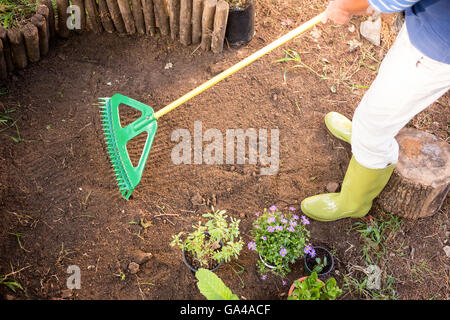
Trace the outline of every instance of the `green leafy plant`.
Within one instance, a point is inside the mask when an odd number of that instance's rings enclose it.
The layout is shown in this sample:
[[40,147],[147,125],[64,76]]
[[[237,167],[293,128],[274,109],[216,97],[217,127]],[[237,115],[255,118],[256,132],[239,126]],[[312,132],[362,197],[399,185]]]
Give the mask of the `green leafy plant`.
[[315,272],[320,273],[327,264],[327,258],[326,255],[323,259],[323,260],[319,257],[315,258],[316,264],[313,268],[312,272]]
[[[310,234],[306,227],[310,220],[303,216],[301,218],[295,214],[295,208],[291,207],[286,214],[273,206],[268,209],[264,209],[262,214],[257,213],[258,218],[256,219],[250,232],[254,239],[248,245],[249,249],[258,252],[265,263],[275,267],[271,270],[284,278],[290,271],[289,263],[293,263],[299,258],[304,256],[304,250]],[[269,271],[262,261],[258,261],[258,269],[261,274],[265,274]]]
[[[181,232],[176,235],[172,236],[173,240],[170,244],[172,246],[177,246],[181,249],[189,252],[197,263],[201,266],[208,267],[208,261],[214,260],[220,263],[222,261],[229,262],[232,257],[237,258],[243,246],[243,242],[240,236],[239,229],[240,220],[225,215],[226,210],[215,210],[212,206],[212,213],[207,213],[202,216],[209,219],[203,226],[200,220],[197,225],[193,225],[194,232],[190,233]],[[181,239],[185,236],[185,240]]]
[[198,280],[197,286],[202,294],[209,300],[239,300],[237,296],[228,288],[218,276],[209,270],[202,268],[200,268],[195,275]]
[[334,300],[342,294],[342,290],[338,287],[334,278],[328,279],[325,284],[318,280],[317,272],[313,272],[312,274],[302,281],[296,280],[294,282],[294,289],[291,294],[288,298],[288,300]]
[[30,17],[33,12],[34,14],[36,7],[36,0],[0,0],[0,24],[7,29],[12,26],[17,26],[17,23]]

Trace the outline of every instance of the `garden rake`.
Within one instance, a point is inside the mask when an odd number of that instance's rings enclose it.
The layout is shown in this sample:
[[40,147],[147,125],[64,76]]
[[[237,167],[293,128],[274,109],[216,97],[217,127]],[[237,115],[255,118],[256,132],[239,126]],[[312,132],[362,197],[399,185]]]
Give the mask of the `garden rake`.
[[[290,40],[298,36],[318,23],[323,19],[324,12],[315,17],[263,48],[226,70],[211,79],[160,110],[156,112],[149,106],[120,94],[116,94],[109,98],[100,98],[101,117],[104,130],[107,148],[112,166],[114,170],[120,191],[123,197],[128,200],[134,190],[141,180],[143,172],[157,129],[157,120],[164,115],[231,75]],[[134,166],[127,151],[127,143],[134,138],[147,131],[147,139],[137,166]],[[119,115],[119,104],[123,104],[141,112],[140,118],[122,128]]]

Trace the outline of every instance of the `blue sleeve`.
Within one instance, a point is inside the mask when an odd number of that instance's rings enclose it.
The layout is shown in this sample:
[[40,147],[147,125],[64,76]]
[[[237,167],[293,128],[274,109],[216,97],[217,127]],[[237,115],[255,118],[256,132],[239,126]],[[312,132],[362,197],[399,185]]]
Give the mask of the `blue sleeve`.
[[387,13],[391,13],[403,11],[420,1],[421,0],[368,0],[369,3],[372,8],[380,12]]

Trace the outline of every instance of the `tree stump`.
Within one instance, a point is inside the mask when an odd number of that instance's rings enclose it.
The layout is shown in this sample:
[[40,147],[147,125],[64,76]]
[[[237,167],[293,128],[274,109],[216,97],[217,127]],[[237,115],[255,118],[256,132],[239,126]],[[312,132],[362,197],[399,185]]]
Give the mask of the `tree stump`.
[[192,19],[192,44],[196,44],[200,43],[202,34],[202,22],[203,4],[203,0],[193,0]]
[[[76,32],[82,32],[86,30],[86,12],[84,2],[84,0],[71,0],[72,2],[72,6],[76,6],[79,8],[80,16],[80,27],[79,29],[75,29]],[[76,11],[75,11],[73,12],[78,12]]]
[[20,69],[24,69],[28,64],[28,60],[27,58],[25,45],[22,31],[14,27],[7,30],[7,34],[11,48],[12,58],[13,58],[14,66]]
[[155,15],[155,17],[159,25],[160,32],[162,36],[168,36],[170,32],[169,21],[169,17],[167,11],[166,13],[166,9],[164,0],[153,0]]
[[445,198],[450,189],[450,145],[431,134],[412,128],[403,128],[396,137],[400,148],[399,153],[399,160],[392,176],[386,187],[378,197],[377,202],[384,211],[392,213],[402,217],[414,219],[431,216],[440,209]]
[[3,47],[3,43],[0,39],[0,82],[2,82],[6,80],[8,75],[7,67],[4,52]]
[[145,27],[143,13],[142,9],[141,0],[132,0],[132,11],[137,31],[140,34],[145,34]]
[[58,26],[57,30],[56,30],[58,35],[62,38],[68,38],[70,35],[70,31],[68,28],[67,23],[69,16],[67,12],[67,8],[69,7],[69,0],[56,0],[58,16],[57,26]]
[[122,34],[126,32],[125,26],[122,18],[119,6],[117,0],[106,0],[110,15],[114,25],[117,31]]
[[31,23],[27,23],[23,28],[23,32],[26,50],[28,58],[30,62],[38,62],[40,59],[40,53],[39,34],[38,29],[35,25]]
[[[49,50],[49,40],[48,25],[46,21],[45,17],[39,14],[35,14],[31,19],[31,22],[38,28],[39,36],[39,44],[40,52],[41,56],[47,55],[47,54]],[[47,9],[45,6],[44,7]]]
[[[46,19],[48,18],[49,34],[49,38],[53,38],[54,37],[56,32],[55,21],[55,14],[53,6],[51,0],[39,0],[39,2],[37,3],[44,5],[48,8],[49,12],[48,17],[43,14]],[[37,12],[38,13],[42,14],[43,13]]]
[[178,38],[180,27],[180,0],[168,0],[169,12],[170,27],[171,37],[174,41]]
[[14,65],[12,55],[12,53],[9,41],[7,37],[7,30],[4,28],[0,26],[0,39],[2,42],[4,55],[5,61],[7,68],[8,73],[13,71],[14,69]]
[[95,0],[85,0],[85,6],[87,13],[87,20],[89,23],[94,33],[99,34],[101,33],[103,29],[98,10],[97,4]]
[[229,10],[229,4],[224,0],[219,0],[216,6],[216,9],[214,21],[214,28],[212,36],[211,49],[213,52],[217,54],[222,52],[224,43],[226,29],[227,25]]
[[156,32],[156,28],[155,17],[153,1],[151,0],[141,0],[144,17],[144,20],[146,29],[146,33],[152,35],[150,36],[154,36]]
[[100,19],[104,29],[109,33],[113,33],[115,29],[114,26],[106,1],[107,0],[98,0],[99,13]]
[[128,34],[134,34],[136,33],[136,29],[133,16],[131,10],[128,0],[117,0],[118,2],[123,21],[124,21],[126,30]]
[[192,40],[192,10],[193,0],[181,0],[180,5],[180,41],[183,45],[187,46],[191,44]]
[[47,38],[48,46],[51,38],[50,27],[50,12],[47,6],[45,5],[38,5],[36,9],[36,15],[40,15],[44,17],[46,25]]

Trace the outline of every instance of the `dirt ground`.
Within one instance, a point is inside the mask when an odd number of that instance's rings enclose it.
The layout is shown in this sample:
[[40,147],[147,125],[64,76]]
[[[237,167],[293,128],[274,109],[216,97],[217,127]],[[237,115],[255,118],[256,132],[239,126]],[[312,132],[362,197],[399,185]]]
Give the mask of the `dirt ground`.
[[[95,104],[98,98],[120,93],[159,109],[323,10],[326,1],[269,0],[257,2],[256,35],[250,44],[240,49],[226,48],[223,54],[217,55],[162,38],[79,35],[55,42],[48,57],[15,74],[2,93],[0,109],[16,120],[17,125],[0,132],[0,275],[21,285],[14,291],[0,284],[0,295],[5,299],[204,299],[197,289],[195,277],[182,262],[180,249],[169,246],[172,235],[189,230],[212,205],[241,220],[241,234],[246,244],[251,238],[249,232],[256,212],[273,205],[283,208],[298,206],[305,197],[324,192],[328,182],[341,182],[351,155],[350,147],[332,137],[325,128],[323,117],[328,111],[338,111],[350,117],[367,88],[374,79],[380,62],[395,38],[392,16],[383,16],[382,46],[376,47],[358,36],[359,25],[363,18],[352,19],[355,30],[348,26],[321,25],[264,57],[160,119],[156,136],[142,180],[129,202],[120,197],[105,149],[99,111]],[[440,212],[432,217],[416,220],[403,220],[383,212],[375,205],[367,217],[356,220],[347,219],[328,223],[312,221],[310,226],[312,242],[328,247],[335,254],[336,266],[332,274],[344,291],[340,299],[449,299],[449,259],[442,248],[448,244],[448,215],[450,202],[447,198]],[[170,158],[175,143],[170,140],[174,129],[185,128],[193,133],[194,121],[202,121],[203,131],[214,128],[225,134],[226,129],[242,128],[280,129],[280,167],[277,175],[259,176],[259,165],[175,165]],[[257,255],[245,246],[238,259],[222,265],[215,273],[242,299],[285,299],[290,283],[304,274],[301,260],[294,265],[285,286],[279,277],[272,275],[261,281],[256,268]],[[408,124],[447,140],[450,97],[448,93]],[[367,277],[362,270],[375,259],[382,272],[382,289],[372,290],[367,287]],[[296,63],[273,63],[283,57],[288,48],[300,54],[303,67],[289,70],[284,80],[284,70]],[[152,258],[141,266],[137,275],[127,271],[136,250],[152,253]],[[81,290],[68,290],[66,284],[70,264],[81,268]],[[383,233],[383,242],[374,244],[359,230],[360,225],[378,227]],[[362,43],[353,51],[349,52],[350,40]]]

